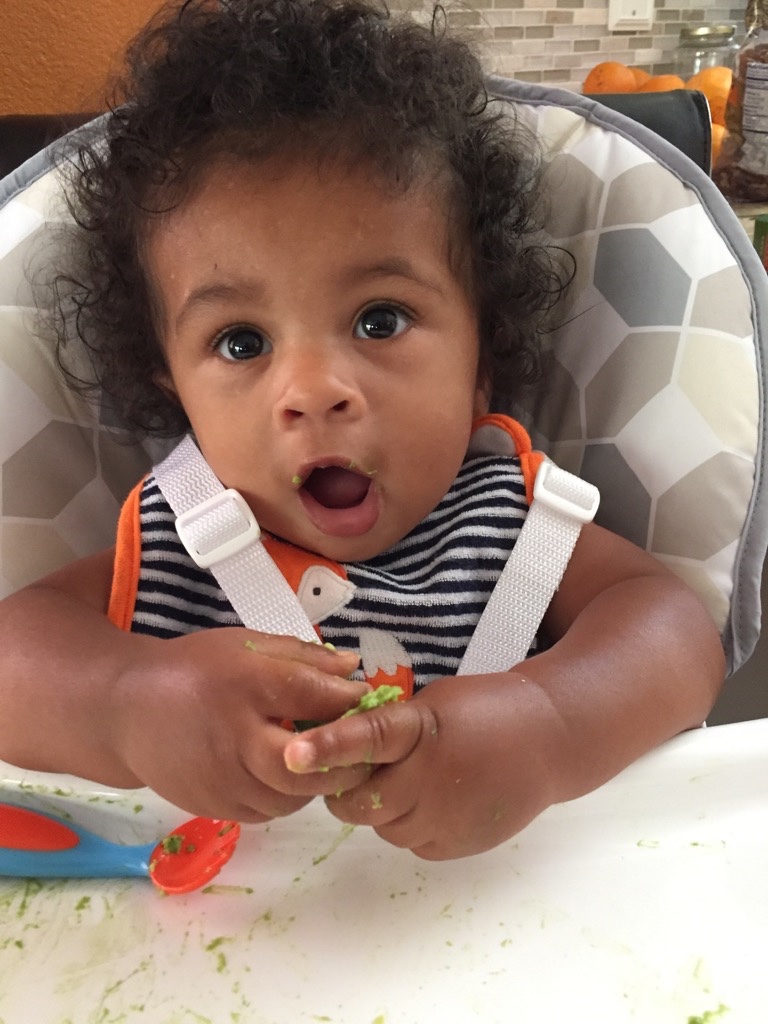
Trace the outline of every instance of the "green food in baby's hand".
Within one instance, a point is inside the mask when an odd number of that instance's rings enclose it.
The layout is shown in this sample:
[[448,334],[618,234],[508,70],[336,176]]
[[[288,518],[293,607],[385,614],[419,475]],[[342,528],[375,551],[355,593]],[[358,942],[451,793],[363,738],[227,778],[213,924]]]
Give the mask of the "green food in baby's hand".
[[[339,717],[344,718],[368,711],[388,703],[398,700],[403,694],[403,689],[399,686],[385,684],[364,694],[356,706],[348,710]],[[318,721],[300,720],[294,722],[294,727],[297,732],[302,732],[323,724],[328,724]]]
[[344,713],[341,717],[344,718],[352,716],[362,712],[368,711],[388,703],[396,701],[403,695],[403,691],[401,687],[396,685],[382,685],[377,688],[363,695],[360,699],[358,705]]

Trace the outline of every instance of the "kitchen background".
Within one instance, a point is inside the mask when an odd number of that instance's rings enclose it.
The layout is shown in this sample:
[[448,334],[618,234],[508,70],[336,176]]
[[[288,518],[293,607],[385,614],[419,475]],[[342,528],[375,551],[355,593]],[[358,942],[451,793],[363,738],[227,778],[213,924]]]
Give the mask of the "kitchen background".
[[655,0],[651,31],[608,32],[608,0],[493,0],[476,0],[464,10],[455,10],[450,17],[460,20],[482,35],[489,65],[499,73],[527,81],[552,85],[579,91],[588,70],[598,62],[612,60],[640,67],[654,75],[674,72],[675,52],[682,26],[709,23],[736,24],[738,40],[744,36],[744,7],[693,4],[680,0]]
[[[743,6],[693,4],[684,0],[655,0],[651,31],[608,32],[608,0],[466,0],[450,4],[450,19],[467,27],[470,34],[481,36],[489,67],[498,73],[530,81],[579,90],[589,68],[602,60],[619,60],[657,74],[672,70],[681,25],[728,21],[743,29]],[[0,35],[0,113],[50,113],[99,109],[104,103],[104,80],[119,64],[119,55],[126,41],[160,5],[158,0],[99,0],[2,0],[2,31]],[[407,0],[392,0],[393,6],[414,6]]]

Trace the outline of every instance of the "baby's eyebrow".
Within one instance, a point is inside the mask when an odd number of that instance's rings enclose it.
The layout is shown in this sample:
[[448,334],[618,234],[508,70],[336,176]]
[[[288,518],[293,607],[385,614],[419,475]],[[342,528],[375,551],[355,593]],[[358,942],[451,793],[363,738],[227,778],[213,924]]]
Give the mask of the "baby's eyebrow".
[[220,302],[243,301],[253,299],[263,293],[263,286],[259,281],[253,280],[248,281],[218,282],[199,285],[190,292],[183,301],[175,319],[175,327],[176,331],[200,306],[210,305]]
[[394,256],[379,259],[370,264],[356,265],[350,268],[345,275],[349,283],[357,283],[384,277],[400,277],[410,280],[423,287],[436,292],[441,295],[445,295],[445,290],[439,279],[416,268],[411,261],[402,257]]

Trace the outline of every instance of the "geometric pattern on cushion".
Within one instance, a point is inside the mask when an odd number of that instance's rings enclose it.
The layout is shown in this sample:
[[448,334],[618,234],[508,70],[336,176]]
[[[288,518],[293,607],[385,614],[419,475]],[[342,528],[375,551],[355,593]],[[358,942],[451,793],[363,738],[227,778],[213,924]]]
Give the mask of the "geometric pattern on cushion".
[[[545,103],[530,107],[516,101],[516,111],[533,125],[544,147],[550,210],[548,230],[578,260],[576,278],[548,342],[554,363],[543,386],[515,411],[530,427],[534,443],[560,464],[599,487],[602,500],[595,520],[647,549],[696,589],[721,630],[733,670],[736,664],[730,621],[743,535],[749,524],[763,430],[752,289],[737,258],[693,187],[635,142],[585,119],[582,113]],[[515,86],[497,90],[514,101]]]
[[51,230],[66,221],[61,214],[58,177],[52,170],[0,208],[0,596],[6,596],[47,572],[114,543],[114,529],[119,509],[126,494],[151,463],[151,446],[130,444],[125,436],[101,424],[98,408],[86,403],[62,384],[49,344],[36,333],[32,321],[32,298],[26,272],[51,242]]

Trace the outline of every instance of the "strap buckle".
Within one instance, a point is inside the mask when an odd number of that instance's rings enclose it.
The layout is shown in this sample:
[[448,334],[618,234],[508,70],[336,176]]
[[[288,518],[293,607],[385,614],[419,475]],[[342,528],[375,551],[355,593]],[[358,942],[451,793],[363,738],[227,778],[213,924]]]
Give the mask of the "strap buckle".
[[200,568],[208,568],[240,552],[260,539],[260,528],[248,504],[239,492],[230,488],[206,499],[180,515],[176,520],[176,528],[181,541],[192,559]]
[[595,486],[548,461],[543,461],[539,469],[534,482],[533,499],[581,523],[587,523],[592,521],[599,505],[600,497],[599,491]]

